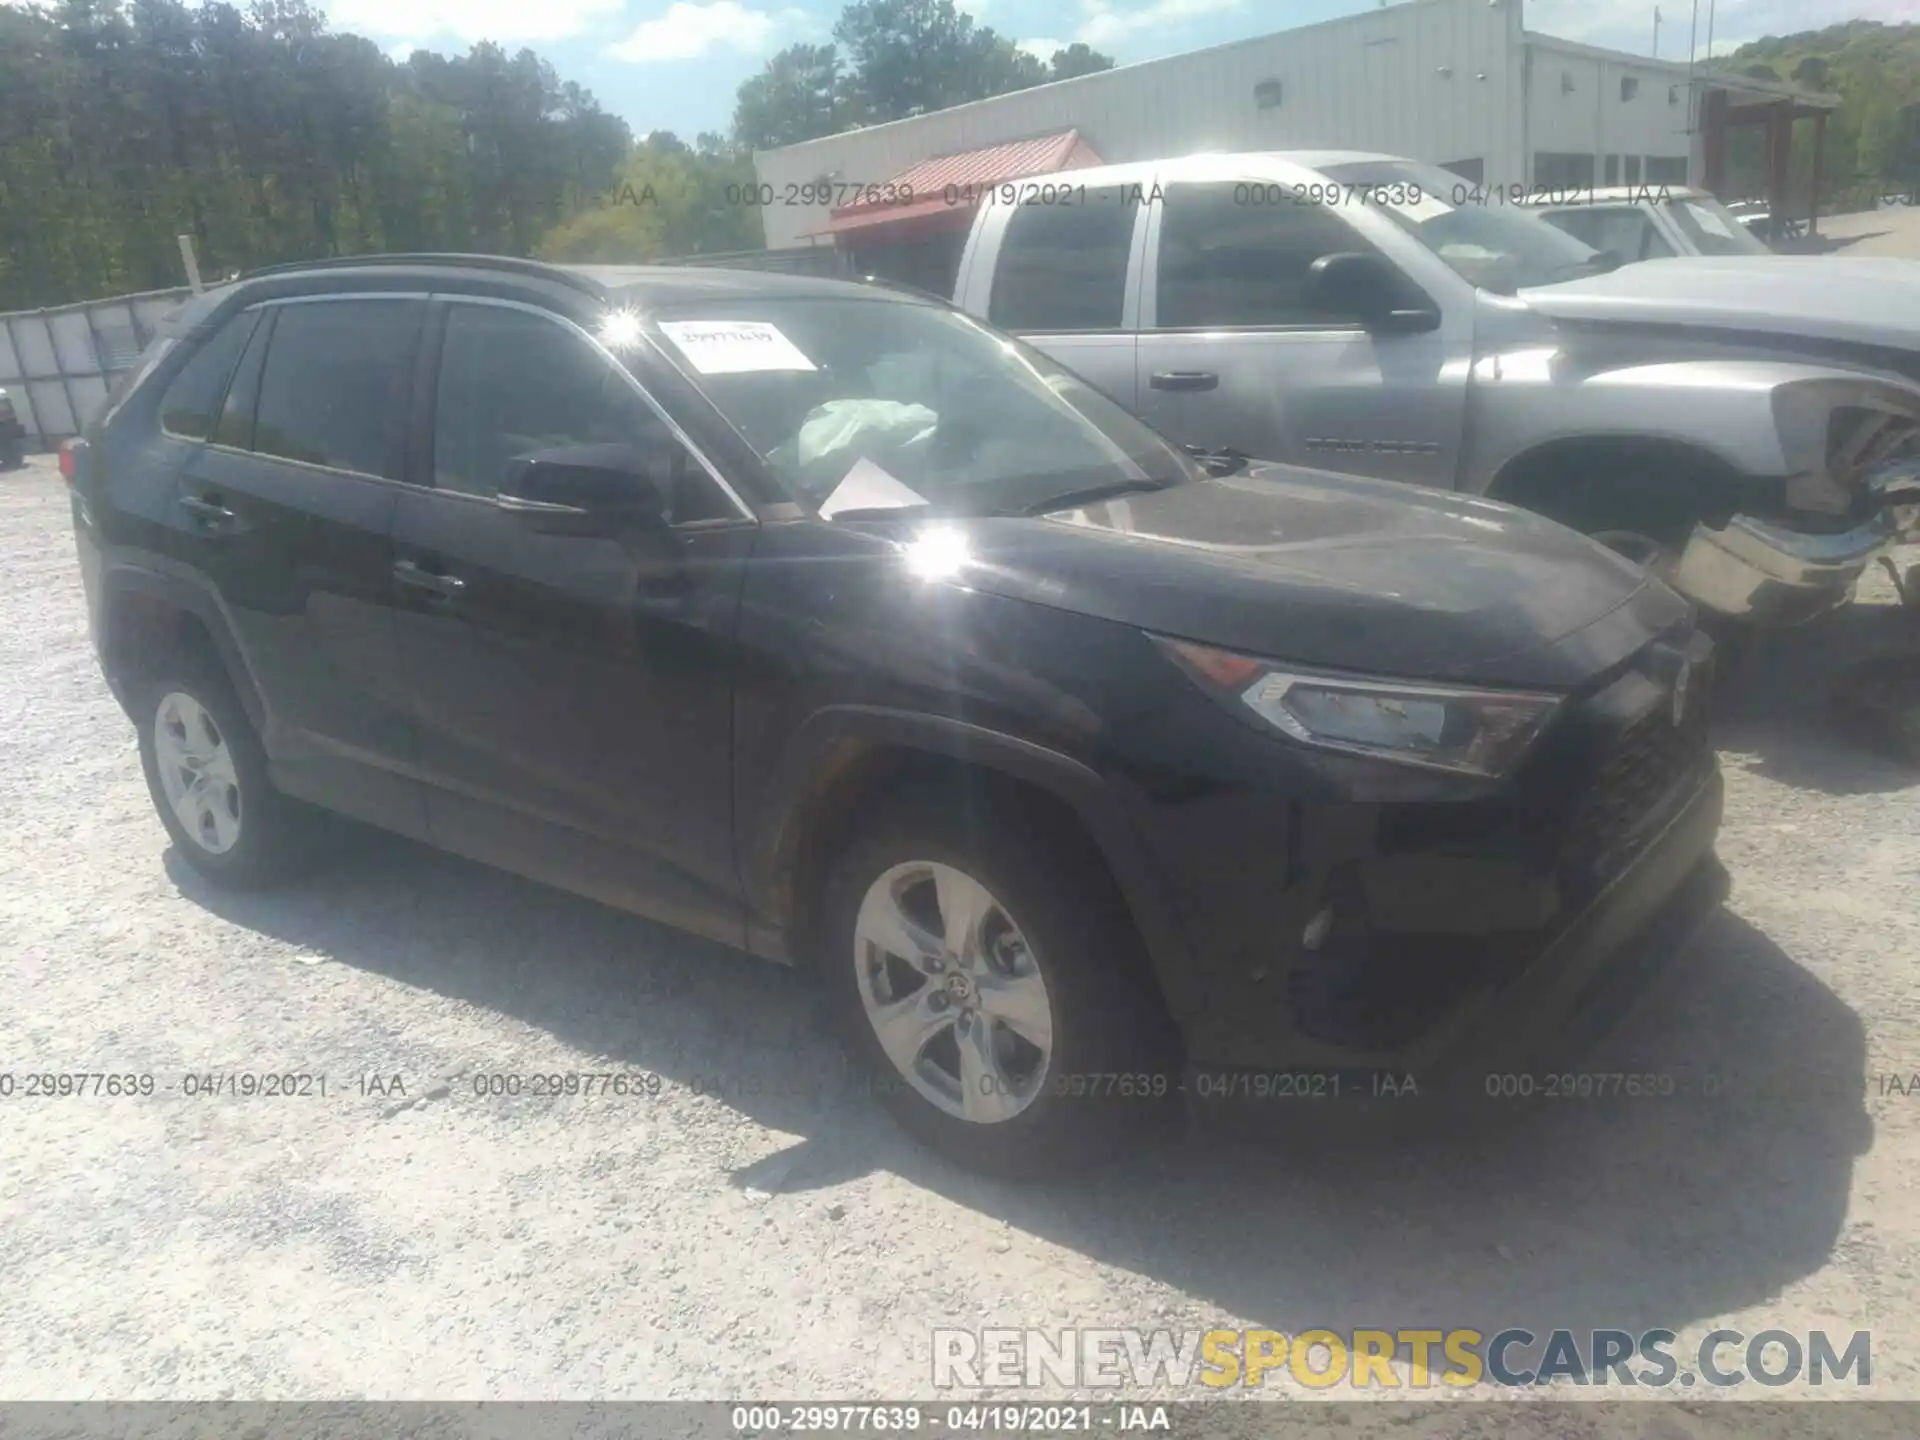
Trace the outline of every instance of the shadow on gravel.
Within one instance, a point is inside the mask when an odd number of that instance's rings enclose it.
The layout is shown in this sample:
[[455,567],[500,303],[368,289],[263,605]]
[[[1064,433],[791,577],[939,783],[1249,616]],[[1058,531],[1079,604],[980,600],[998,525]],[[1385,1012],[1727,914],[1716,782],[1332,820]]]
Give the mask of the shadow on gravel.
[[[1179,1141],[1076,1183],[1020,1188],[961,1172],[908,1142],[854,1078],[804,976],[398,839],[367,833],[340,867],[290,890],[244,897],[212,890],[171,852],[167,866],[185,894],[225,919],[320,954],[536,1026],[594,1058],[579,1068],[644,1068],[719,1097],[758,1123],[805,1139],[730,1177],[734,1185],[775,1196],[816,1190],[883,1169],[1030,1234],[1183,1290],[1222,1313],[1293,1332],[1310,1326],[1669,1327],[1762,1302],[1822,1266],[1842,1229],[1853,1158],[1867,1147],[1864,1029],[1850,1010],[1764,936],[1724,911],[1583,1069],[1673,1076],[1672,1097],[1488,1101],[1456,1115],[1405,1109],[1366,1118],[1324,1109],[1304,1127],[1281,1114],[1200,1121]],[[486,1056],[477,1066],[511,1068],[512,1056]]]
[[1844,718],[1834,703],[1838,690],[1863,663],[1882,656],[1908,656],[1920,672],[1920,617],[1895,605],[1855,603],[1794,629],[1763,637],[1728,681],[1719,699],[1713,738],[1728,768],[1739,766],[1781,783],[1834,795],[1881,793],[1920,785],[1920,770],[1880,752]]

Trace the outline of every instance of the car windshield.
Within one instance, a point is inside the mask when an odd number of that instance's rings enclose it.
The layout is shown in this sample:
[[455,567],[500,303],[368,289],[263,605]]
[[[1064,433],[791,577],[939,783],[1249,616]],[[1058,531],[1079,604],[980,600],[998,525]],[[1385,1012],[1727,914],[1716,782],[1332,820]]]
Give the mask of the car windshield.
[[1363,187],[1355,196],[1392,219],[1469,282],[1481,288],[1508,294],[1524,287],[1572,279],[1618,262],[1542,220],[1538,215],[1505,200],[1500,188],[1488,189],[1439,168],[1406,162],[1362,162],[1330,167],[1323,172],[1341,185]]
[[1183,483],[1203,474],[1192,459],[1076,376],[1038,352],[951,310],[883,293],[718,300],[656,312],[651,320],[666,348],[755,450],[827,515],[912,506],[967,514],[1035,512],[1057,499]]
[[1697,252],[1704,255],[1762,255],[1771,253],[1768,247],[1714,197],[1689,195],[1672,199],[1668,204],[1668,213],[1688,238]]

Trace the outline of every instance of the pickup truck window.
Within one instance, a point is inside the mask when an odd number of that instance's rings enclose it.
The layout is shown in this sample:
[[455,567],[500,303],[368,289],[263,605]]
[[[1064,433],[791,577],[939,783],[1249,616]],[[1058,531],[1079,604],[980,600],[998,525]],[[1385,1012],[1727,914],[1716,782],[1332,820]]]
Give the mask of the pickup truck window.
[[[1188,456],[1073,374],[1037,351],[944,307],[877,295],[871,298],[716,299],[651,317],[661,347],[773,468],[815,505],[832,495],[856,468],[881,471],[889,488],[902,487],[934,509],[966,514],[1019,511],[1057,495],[1119,485],[1148,489],[1201,478]],[[728,325],[745,337],[737,346],[695,341]]]
[[1599,251],[1609,251],[1618,256],[1623,263],[1671,256],[1674,252],[1656,228],[1650,215],[1638,206],[1584,206],[1571,209],[1544,212],[1543,219]]
[[1769,248],[1755,236],[1717,200],[1707,196],[1690,196],[1670,202],[1669,213],[1701,255],[1724,255],[1771,254]]
[[1083,190],[1069,189],[1069,199],[1056,203],[1026,202],[1009,217],[996,262],[987,318],[995,325],[1020,334],[1119,329],[1121,324],[1130,249],[1138,205],[1138,186],[1125,194],[1119,185]]
[[1330,205],[1296,203],[1281,187],[1218,182],[1167,185],[1160,231],[1157,282],[1157,326],[1162,329],[1316,325],[1352,328],[1352,316],[1316,311],[1303,299],[1310,266],[1323,255],[1375,251]]
[[1469,282],[1481,288],[1508,293],[1524,287],[1571,279],[1593,271],[1600,252],[1558,229],[1532,211],[1504,202],[1500,190],[1478,191],[1442,169],[1409,162],[1371,161],[1329,167],[1322,173],[1341,184],[1366,187],[1365,201],[1397,224]]

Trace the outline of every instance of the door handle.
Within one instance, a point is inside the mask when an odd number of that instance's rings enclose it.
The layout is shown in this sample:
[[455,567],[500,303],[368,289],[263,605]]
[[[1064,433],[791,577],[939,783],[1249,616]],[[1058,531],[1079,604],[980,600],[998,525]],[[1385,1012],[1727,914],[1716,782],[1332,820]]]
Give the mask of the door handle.
[[188,495],[179,497],[177,502],[180,507],[201,522],[207,529],[220,533],[237,533],[246,528],[234,511],[216,499]]
[[453,599],[465,590],[465,581],[460,577],[428,571],[412,560],[403,560],[392,566],[392,573],[397,582],[406,587],[422,591],[443,599]]
[[1202,391],[1215,389],[1219,382],[1218,374],[1213,372],[1187,371],[1154,372],[1150,379],[1150,387],[1158,390],[1169,391]]

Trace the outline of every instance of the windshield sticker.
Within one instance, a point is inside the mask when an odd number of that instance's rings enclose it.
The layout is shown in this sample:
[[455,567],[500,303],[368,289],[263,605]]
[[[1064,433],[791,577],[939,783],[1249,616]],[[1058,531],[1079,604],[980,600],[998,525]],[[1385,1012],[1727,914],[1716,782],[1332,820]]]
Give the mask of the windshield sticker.
[[701,374],[711,374],[779,371],[814,371],[817,367],[772,323],[756,321],[661,321],[660,328]]
[[862,457],[852,465],[840,483],[821,505],[819,513],[823,519],[831,519],[840,511],[900,508],[926,504],[926,500],[872,461]]
[[1683,202],[1687,212],[1702,229],[1724,238],[1730,239],[1737,238],[1724,220],[1711,210],[1694,204]]

